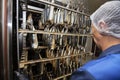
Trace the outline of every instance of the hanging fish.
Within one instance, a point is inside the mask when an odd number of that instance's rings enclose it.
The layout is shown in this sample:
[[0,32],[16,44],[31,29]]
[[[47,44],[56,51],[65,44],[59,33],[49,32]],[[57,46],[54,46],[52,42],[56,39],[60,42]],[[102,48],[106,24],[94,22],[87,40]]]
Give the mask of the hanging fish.
[[[69,22],[68,19],[69,21],[68,17],[69,13],[68,15],[69,11],[65,10],[64,11],[64,21],[65,23],[69,23]],[[66,7],[67,8],[71,7],[70,6],[70,2],[69,1]]]
[[[50,6],[50,8],[49,19],[47,19],[53,21],[54,17],[54,6]],[[51,4],[52,3],[56,2],[54,1],[56,0],[52,0]]]
[[62,8],[60,12],[60,24],[63,24],[64,20],[63,22],[64,17],[64,13]]
[[38,27],[39,31],[40,29],[44,29],[41,19],[40,21],[39,19],[38,23]]
[[[31,39],[30,44],[32,48],[37,48],[38,46],[38,41],[37,34],[30,34],[26,35],[29,36],[27,37]],[[30,13],[27,19],[27,26],[29,30],[35,31],[35,29],[33,25],[33,23],[32,14]]]
[[58,10],[54,11],[54,23],[57,23],[57,11]]
[[60,23],[61,11],[62,10],[58,9],[57,14],[57,23],[59,24]]

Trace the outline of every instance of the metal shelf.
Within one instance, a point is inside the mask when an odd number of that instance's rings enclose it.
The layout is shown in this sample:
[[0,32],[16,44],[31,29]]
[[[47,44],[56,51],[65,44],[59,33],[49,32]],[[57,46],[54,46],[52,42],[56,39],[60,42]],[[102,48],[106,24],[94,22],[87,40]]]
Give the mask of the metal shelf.
[[20,65],[25,65],[37,63],[42,62],[46,62],[55,60],[67,58],[78,56],[84,55],[85,54],[89,54],[87,53],[83,53],[81,52],[80,54],[68,55],[70,56],[66,55],[68,56],[63,56],[52,58],[50,58],[46,59],[48,58],[44,58],[37,60],[33,60],[25,62],[21,62]]
[[68,8],[60,5],[56,4],[43,0],[29,0],[33,2],[46,4],[54,6],[60,8],[70,11],[80,14],[84,15],[89,17],[89,15],[85,13],[81,12],[71,9]]
[[64,75],[56,78],[52,80],[58,80],[66,77],[71,75],[73,73],[69,73],[69,74]]
[[37,13],[41,13],[45,10],[44,9],[36,7],[29,5],[28,4],[28,9],[26,10]]
[[51,32],[47,32],[39,30],[35,30],[33,31],[27,30],[19,29],[19,32],[22,33],[27,33],[40,34],[48,34],[59,35],[72,36],[93,36],[90,34],[77,34],[73,33],[75,34],[67,33],[63,33]]

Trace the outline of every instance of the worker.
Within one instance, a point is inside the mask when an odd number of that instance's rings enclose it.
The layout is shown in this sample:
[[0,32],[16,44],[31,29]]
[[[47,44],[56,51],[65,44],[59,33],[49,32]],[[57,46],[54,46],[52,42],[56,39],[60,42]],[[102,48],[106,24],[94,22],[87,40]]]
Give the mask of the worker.
[[88,62],[84,65],[81,67],[76,70],[78,71],[73,72],[71,76],[71,80],[120,80],[120,1],[108,1],[102,5],[90,16],[92,24],[92,31],[93,38],[98,47],[102,50],[102,52],[99,57],[95,60]]

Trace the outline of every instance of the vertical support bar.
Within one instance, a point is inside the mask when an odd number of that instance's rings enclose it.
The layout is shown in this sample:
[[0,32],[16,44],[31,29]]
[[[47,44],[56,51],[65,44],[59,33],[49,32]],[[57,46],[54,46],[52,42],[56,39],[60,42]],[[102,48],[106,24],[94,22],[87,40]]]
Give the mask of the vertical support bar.
[[4,73],[4,69],[3,56],[3,9],[4,11],[3,6],[3,0],[0,0],[0,43],[1,41],[0,50],[0,79],[3,80],[4,80],[4,76],[5,78],[3,71]]
[[18,32],[19,26],[19,0],[17,0],[16,3],[16,21],[17,25],[16,23],[17,29],[17,57],[18,61],[17,59],[18,63],[18,71],[20,71],[19,66],[19,60],[20,62],[19,57],[19,36]]
[[[27,8],[27,2],[25,0],[25,2],[22,6],[22,13],[23,21],[22,22],[23,26],[22,24],[22,29],[26,29],[26,27],[27,23],[26,25],[27,19],[26,20],[27,16],[27,10],[26,12]],[[23,34],[23,47],[26,47],[26,38],[27,34]]]
[[8,51],[7,49],[8,59],[7,63],[8,61],[8,80],[13,80],[13,65],[12,61],[13,63],[12,58],[12,53],[13,55],[12,50],[12,33],[13,25],[12,27],[13,23],[13,0],[8,0],[7,7],[8,10],[7,11],[8,15],[7,13],[7,26],[6,24],[7,28],[7,47]]
[[3,70],[4,68],[3,74],[4,80],[8,80],[9,79],[8,76],[8,55],[7,50],[8,52],[7,45],[7,38],[8,40],[7,35],[7,0],[2,0],[2,37],[3,43],[2,41],[3,47],[3,68],[4,66]]
[[13,80],[12,77],[12,57],[11,59],[12,55],[12,48],[11,50],[12,46],[11,48],[12,44],[12,0],[0,0],[1,1],[0,4],[1,4],[0,9],[1,7],[0,11],[1,9],[0,14],[0,39],[1,37],[0,41],[1,40],[0,42],[2,42],[0,48],[0,58],[1,56],[0,61],[1,64],[0,65],[1,72],[0,70],[0,77],[1,75],[0,79],[3,80]]

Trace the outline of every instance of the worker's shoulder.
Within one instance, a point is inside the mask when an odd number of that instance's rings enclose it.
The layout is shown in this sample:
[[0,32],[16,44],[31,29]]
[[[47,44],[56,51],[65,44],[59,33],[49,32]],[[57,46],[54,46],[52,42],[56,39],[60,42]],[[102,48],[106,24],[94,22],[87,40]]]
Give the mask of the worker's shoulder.
[[[101,69],[105,69],[106,71],[107,69],[115,68],[116,66],[120,66],[120,54],[111,54],[101,58],[99,58],[95,60],[90,61],[90,62],[86,63],[82,68],[84,68],[84,69],[88,69],[88,70],[96,70],[97,71],[97,69],[100,70],[100,67]],[[120,69],[120,67],[119,68]],[[103,67],[104,67],[104,68]],[[98,69],[99,68],[99,69]]]
[[99,58],[95,60],[93,60],[87,63],[76,71],[73,75],[76,75],[73,77],[80,76],[78,78],[81,76],[83,76],[83,73],[85,76],[89,76],[94,77],[91,79],[75,79],[78,80],[95,80],[93,78],[95,78],[97,80],[120,80],[119,74],[120,70],[120,66],[119,68],[120,64],[120,54],[112,54],[105,56],[106,57]]
[[110,54],[104,57],[100,58],[99,58],[96,60],[91,61],[85,64],[82,68],[82,69],[86,71],[90,74],[97,80],[120,80],[120,74],[119,76],[120,68],[120,54]]

